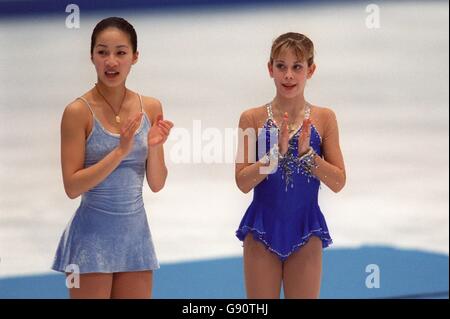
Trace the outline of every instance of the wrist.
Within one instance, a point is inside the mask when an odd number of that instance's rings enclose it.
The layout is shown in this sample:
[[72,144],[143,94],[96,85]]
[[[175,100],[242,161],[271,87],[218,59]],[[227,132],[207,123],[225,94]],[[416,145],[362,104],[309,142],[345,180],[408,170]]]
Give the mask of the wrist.
[[122,148],[120,146],[116,148],[115,151],[116,156],[121,160],[127,156],[127,152]]
[[308,151],[304,154],[299,157],[299,161],[300,165],[306,173],[308,175],[312,176],[312,170],[318,167],[318,166],[315,160],[317,154],[312,147],[309,147]]
[[160,152],[158,151],[162,148],[162,144],[159,144],[155,145],[148,145],[148,153],[155,153]]
[[283,156],[279,150],[279,149],[278,145],[275,144],[270,150],[270,151],[265,154],[259,160],[260,163],[265,166],[269,166],[271,163],[278,162],[278,160],[283,159]]
[[301,161],[304,158],[308,156],[314,156],[316,154],[313,148],[311,146],[303,152],[299,152],[299,155],[298,155]]
[[306,156],[304,155],[308,154],[313,150],[311,146],[310,145],[307,149],[302,152],[299,151],[299,152],[298,156],[301,157]]
[[283,156],[287,153],[288,149],[287,147],[285,148],[279,145],[278,148],[278,153]]

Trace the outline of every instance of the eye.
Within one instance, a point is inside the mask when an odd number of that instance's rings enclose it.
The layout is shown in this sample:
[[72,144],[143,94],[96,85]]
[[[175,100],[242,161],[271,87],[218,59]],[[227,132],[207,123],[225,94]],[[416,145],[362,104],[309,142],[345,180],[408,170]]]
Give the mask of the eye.
[[120,55],[124,55],[128,53],[124,51],[120,51],[116,54]]
[[276,63],[276,67],[279,69],[284,69],[285,67],[285,65],[281,63],[277,64]]
[[100,55],[105,55],[107,52],[104,50],[99,50],[97,53]]
[[300,70],[304,67],[303,66],[299,64],[295,64],[297,65],[294,65],[294,69],[296,70]]

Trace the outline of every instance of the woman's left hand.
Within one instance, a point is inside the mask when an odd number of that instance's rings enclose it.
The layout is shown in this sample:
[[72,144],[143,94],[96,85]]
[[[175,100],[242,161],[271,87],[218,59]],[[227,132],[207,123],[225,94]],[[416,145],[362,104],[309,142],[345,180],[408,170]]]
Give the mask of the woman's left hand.
[[170,133],[171,128],[175,125],[171,122],[172,121],[164,120],[162,114],[158,115],[154,125],[152,125],[148,133],[148,147],[154,147],[162,144],[165,143]]
[[298,142],[299,157],[305,154],[308,150],[310,146],[311,125],[311,120],[309,119],[304,119],[302,126],[301,132],[299,137]]

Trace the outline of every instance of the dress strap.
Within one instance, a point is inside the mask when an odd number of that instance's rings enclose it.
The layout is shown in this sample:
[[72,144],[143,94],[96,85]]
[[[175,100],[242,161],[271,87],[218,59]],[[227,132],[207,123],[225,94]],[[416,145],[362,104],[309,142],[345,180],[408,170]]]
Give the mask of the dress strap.
[[83,97],[79,97],[76,99],[80,99],[81,100],[87,105],[93,116],[95,119],[95,115],[88,101]]
[[272,104],[271,103],[267,103],[266,106],[266,107],[268,118],[269,119],[273,120]]
[[305,105],[306,107],[305,114],[304,118],[307,119],[309,119],[310,118],[311,106],[307,101]]
[[139,100],[140,100],[141,112],[143,112],[143,103],[142,98],[140,94],[138,94]]

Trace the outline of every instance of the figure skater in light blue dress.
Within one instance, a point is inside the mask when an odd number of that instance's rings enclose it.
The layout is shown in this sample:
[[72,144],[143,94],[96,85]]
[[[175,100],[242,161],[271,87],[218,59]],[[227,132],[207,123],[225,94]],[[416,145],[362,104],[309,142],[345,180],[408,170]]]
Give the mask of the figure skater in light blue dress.
[[324,216],[318,204],[318,193],[321,181],[337,194],[344,186],[346,178],[343,156],[340,149],[337,121],[334,113],[330,108],[313,106],[304,99],[304,90],[307,80],[311,78],[315,70],[313,43],[309,38],[301,34],[291,32],[281,35],[273,42],[268,70],[275,83],[276,95],[272,101],[262,106],[249,109],[242,113],[239,124],[240,131],[239,150],[236,165],[236,181],[240,190],[246,193],[254,189],[253,200],[244,215],[236,233],[237,237],[243,242],[244,252],[244,268],[246,289],[248,298],[279,298],[282,286],[286,298],[319,298],[322,267],[322,249],[330,245],[332,241]]
[[97,83],[93,88],[65,108],[61,124],[61,158],[64,187],[68,196],[73,199],[81,195],[81,203],[66,228],[60,240],[52,268],[69,276],[78,275],[78,285],[68,286],[71,298],[151,298],[153,270],[159,268],[143,202],[142,193],[144,176],[152,192],[157,192],[163,188],[167,177],[163,148],[173,124],[163,119],[161,103],[156,99],[142,96],[126,88],[125,83],[131,68],[138,60],[137,37],[133,26],[122,18],[112,17],[100,21],[94,28],[91,39],[91,59],[97,71]]

